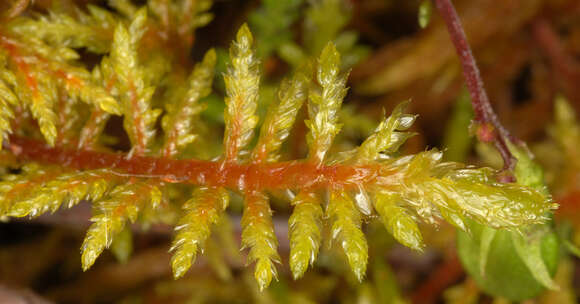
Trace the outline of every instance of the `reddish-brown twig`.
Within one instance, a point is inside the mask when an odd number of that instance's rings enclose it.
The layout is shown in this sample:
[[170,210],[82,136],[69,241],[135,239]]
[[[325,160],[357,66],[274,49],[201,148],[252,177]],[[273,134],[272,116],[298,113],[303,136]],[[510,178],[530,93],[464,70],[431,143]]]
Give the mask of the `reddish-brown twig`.
[[159,157],[145,157],[136,155],[129,159],[125,154],[69,149],[58,147],[51,147],[42,142],[13,135],[7,147],[19,160],[28,160],[82,170],[107,168],[118,171],[116,174],[138,177],[156,178],[168,182],[184,183],[207,186],[225,187],[242,191],[265,191],[285,189],[310,189],[333,188],[352,189],[361,185],[374,186],[388,186],[396,179],[390,178],[396,173],[395,169],[383,167],[379,164],[359,165],[346,165],[340,164],[319,166],[311,162],[297,161],[290,161],[274,163],[257,163],[239,164],[235,162],[207,161],[191,159],[187,160],[178,160]]
[[471,101],[474,112],[474,120],[476,127],[478,139],[483,142],[493,143],[503,158],[504,164],[504,170],[512,170],[515,168],[516,160],[509,150],[507,144],[508,141],[518,142],[501,124],[490,103],[484,87],[480,73],[468,42],[460,20],[454,7],[450,0],[433,0],[448,29],[449,34],[458,54],[463,70],[463,74],[471,97]]

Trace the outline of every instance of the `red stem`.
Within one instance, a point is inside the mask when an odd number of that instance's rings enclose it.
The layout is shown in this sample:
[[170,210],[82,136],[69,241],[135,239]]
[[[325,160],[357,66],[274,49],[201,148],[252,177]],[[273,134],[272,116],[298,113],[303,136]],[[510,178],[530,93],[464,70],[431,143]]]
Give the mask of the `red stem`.
[[246,191],[260,191],[294,189],[323,189],[332,188],[355,189],[361,185],[387,187],[400,181],[394,169],[375,164],[369,165],[340,165],[318,166],[310,162],[300,161],[292,161],[273,163],[257,163],[239,164],[235,162],[192,160],[179,160],[164,158],[146,157],[136,155],[129,159],[123,154],[71,149],[59,147],[51,147],[42,142],[17,136],[11,136],[7,148],[20,160],[26,160],[83,170],[92,169],[110,169],[115,170],[114,174],[160,179],[166,182],[187,183],[196,185],[225,187],[233,190]]
[[[466,84],[471,97],[471,101],[474,112],[474,120],[478,125],[478,136],[481,141],[488,142],[493,141],[495,146],[502,156],[504,163],[504,170],[512,170],[515,168],[516,160],[507,147],[508,140],[518,142],[501,124],[490,103],[484,87],[480,73],[468,42],[460,20],[454,7],[450,0],[433,0],[438,10],[446,25],[452,41],[455,47],[461,63]],[[486,135],[491,133],[491,137]]]

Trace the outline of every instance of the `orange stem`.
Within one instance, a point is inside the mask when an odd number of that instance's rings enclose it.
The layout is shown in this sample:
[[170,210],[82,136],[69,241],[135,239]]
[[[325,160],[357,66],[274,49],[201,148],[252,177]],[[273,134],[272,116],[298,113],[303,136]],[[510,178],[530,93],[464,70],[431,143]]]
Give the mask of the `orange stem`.
[[394,170],[379,164],[361,165],[346,165],[342,164],[321,166],[305,161],[290,161],[274,163],[257,163],[239,164],[235,162],[210,161],[196,160],[180,160],[157,157],[146,157],[137,155],[129,159],[125,154],[100,152],[85,150],[76,150],[60,147],[51,147],[40,141],[25,138],[13,135],[6,147],[20,160],[31,161],[47,164],[56,164],[65,167],[83,170],[94,169],[111,169],[113,174],[159,179],[166,182],[181,183],[186,183],[203,186],[225,187],[233,190],[246,191],[250,190],[258,191],[294,189],[326,189],[331,188],[356,189],[361,185],[387,187],[400,182],[400,177],[396,176]]

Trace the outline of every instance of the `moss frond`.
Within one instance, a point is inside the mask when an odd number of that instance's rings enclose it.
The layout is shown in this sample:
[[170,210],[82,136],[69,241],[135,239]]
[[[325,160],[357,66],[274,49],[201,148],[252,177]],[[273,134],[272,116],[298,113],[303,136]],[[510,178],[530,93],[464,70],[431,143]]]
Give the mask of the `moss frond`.
[[236,41],[232,43],[230,50],[231,67],[229,67],[224,79],[226,86],[226,109],[224,114],[225,126],[224,144],[225,146],[225,157],[226,161],[233,161],[237,160],[239,152],[247,146],[253,137],[253,133],[258,121],[258,117],[255,112],[257,108],[260,76],[259,67],[259,62],[255,56],[253,48],[253,37],[247,25],[243,24],[237,34]]
[[[257,125],[260,77],[259,62],[253,49],[254,39],[246,24],[241,27],[230,49],[231,64],[224,77],[226,88],[224,119],[223,158],[215,160],[186,159],[195,137],[213,137],[198,119],[205,106],[200,100],[210,94],[217,54],[211,49],[186,79],[182,71],[167,75],[172,59],[166,59],[160,50],[172,44],[151,48],[152,52],[139,52],[152,41],[191,37],[191,30],[211,18],[205,13],[211,1],[202,1],[185,13],[198,19],[170,19],[186,6],[186,2],[150,1],[148,7],[138,9],[128,1],[119,0],[110,2],[123,16],[113,15],[94,8],[73,18],[58,14],[34,19],[13,19],[11,37],[0,33],[0,136],[10,140],[2,157],[10,154],[10,164],[19,169],[18,160],[58,164],[62,166],[26,165],[19,174],[2,176],[0,183],[0,216],[32,216],[74,205],[85,199],[93,200],[94,215],[81,249],[83,269],[88,269],[117,236],[130,230],[128,223],[139,219],[148,224],[170,213],[165,222],[177,224],[171,264],[175,278],[183,276],[206,245],[213,226],[227,226],[229,220],[221,221],[229,201],[228,190],[243,193],[242,247],[249,249],[248,263],[255,263],[254,276],[261,290],[266,288],[277,275],[276,263],[280,261],[268,193],[273,190],[298,193],[291,203],[295,209],[289,219],[290,267],[295,278],[299,278],[316,259],[320,248],[323,224],[331,225],[332,239],[341,246],[356,277],[364,279],[368,257],[368,245],[363,232],[363,221],[376,211],[387,229],[401,243],[418,251],[424,247],[417,221],[437,223],[440,218],[466,231],[466,221],[472,219],[489,227],[516,229],[528,224],[544,223],[555,205],[542,189],[533,189],[515,184],[499,183],[492,169],[467,167],[458,163],[442,162],[440,151],[430,150],[413,155],[397,156],[398,148],[413,134],[408,131],[416,117],[404,113],[405,103],[398,106],[358,148],[343,154],[330,155],[329,151],[341,127],[339,119],[348,73],[341,73],[341,56],[332,42],[328,43],[316,61],[298,68],[291,80],[283,82],[265,117],[254,149],[248,154]],[[281,146],[287,139],[306,98],[308,102],[308,158],[301,160],[279,161]],[[122,114],[124,126],[132,146],[129,153],[112,153],[98,141],[111,114]],[[346,46],[353,37],[335,37],[345,21],[325,19],[323,8],[338,9],[342,2],[335,0],[313,1],[317,10],[308,17],[333,31],[312,35],[328,35]],[[79,57],[70,47],[81,47],[106,55],[92,73],[77,65]],[[191,198],[177,211],[179,204],[160,204],[165,195],[176,201],[190,193],[190,188],[172,187],[169,183],[187,184],[196,187]],[[93,22],[97,22],[113,37],[87,36],[85,32],[94,31]],[[162,111],[153,107],[166,107],[161,126],[164,137],[156,141],[157,119]],[[81,109],[75,119],[87,121],[79,133],[72,118],[78,105]],[[180,50],[188,54],[191,40],[173,41]],[[48,27],[26,38],[21,36],[44,23]],[[17,115],[24,121],[17,131],[10,129]],[[52,147],[32,139],[40,136],[38,128]],[[569,109],[560,109],[562,122],[569,120]],[[80,29],[59,30],[65,24],[76,24]],[[27,118],[29,111],[38,122],[39,128]],[[215,259],[216,269],[223,269],[221,262]],[[234,242],[230,239],[226,243],[230,252]],[[147,20],[147,9],[155,16]]]
[[376,160],[379,156],[380,153],[390,154],[397,151],[402,144],[410,137],[415,134],[408,132],[401,132],[410,128],[417,116],[402,113],[408,104],[408,101],[400,104],[395,108],[390,116],[382,121],[376,129],[374,133],[365,140],[356,151],[355,159],[361,163],[365,163]]
[[64,46],[72,48],[87,48],[90,52],[97,53],[106,53],[110,48],[112,34],[115,27],[119,20],[109,11],[93,5],[87,5],[87,13],[80,9],[75,7],[75,15],[74,17],[62,11],[51,11],[46,15],[40,15],[35,18],[25,17],[19,17],[13,20],[8,27],[12,33],[22,36],[34,37],[42,40],[52,45]]
[[12,108],[18,104],[18,99],[10,87],[14,85],[16,82],[15,76],[10,71],[6,69],[6,54],[0,49],[0,151],[2,148],[2,144],[5,136],[12,133],[11,126],[11,120],[15,117]]
[[0,151],[2,148],[2,143],[4,138],[7,134],[11,133],[11,121],[14,116],[12,106],[16,104],[16,97],[3,80],[0,79]]
[[314,193],[303,191],[298,194],[293,200],[294,210],[288,221],[290,244],[290,258],[289,262],[294,278],[297,279],[303,276],[309,265],[312,265],[317,259],[321,241],[321,229],[323,213],[322,203]]
[[103,131],[107,122],[110,117],[110,114],[100,109],[94,108],[91,112],[89,118],[85,124],[82,128],[79,137],[78,148],[83,149],[92,150],[96,149],[99,137]]
[[383,191],[376,194],[374,202],[375,202],[375,208],[382,221],[389,232],[399,243],[416,250],[421,251],[424,246],[421,233],[415,220],[408,212],[406,208],[398,206],[402,203],[401,195],[400,197],[397,193],[391,193]]
[[309,116],[309,120],[305,121],[310,131],[307,137],[309,149],[309,158],[316,163],[322,163],[325,159],[326,154],[330,148],[334,138],[340,130],[340,124],[338,124],[338,112],[341,107],[342,103],[347,91],[346,86],[347,74],[340,74],[340,56],[333,43],[328,43],[320,55],[316,72],[316,79],[322,90],[310,89],[308,106]]
[[162,124],[166,137],[163,151],[165,156],[174,156],[187,145],[195,140],[196,135],[193,132],[194,125],[192,120],[207,107],[198,101],[210,94],[216,60],[216,55],[215,50],[211,49],[205,55],[201,63],[196,66],[189,78],[189,87],[184,97],[173,104],[167,104],[167,114],[163,117]]
[[124,120],[123,124],[131,142],[132,148],[131,154],[142,155],[147,153],[151,142],[156,133],[154,128],[157,118],[161,113],[160,109],[151,110],[151,98],[156,88],[147,83],[144,68],[140,64],[137,51],[138,43],[145,31],[145,24],[147,20],[147,13],[146,9],[140,9],[135,15],[128,29],[124,24],[117,25],[114,34],[113,42],[111,48],[110,61],[103,61],[102,66],[110,64],[117,80],[115,84],[119,91],[121,108],[121,111],[124,116]]
[[118,182],[118,178],[105,170],[90,171],[67,173],[60,175],[54,179],[47,182],[29,186],[27,190],[28,194],[21,199],[14,199],[10,209],[7,214],[13,217],[38,216],[46,212],[55,212],[64,204],[66,208],[70,208],[76,205],[82,200],[91,200],[95,201],[100,199]]
[[14,174],[3,176],[3,178],[0,182],[0,216],[6,215],[12,208],[13,204],[18,201],[25,199],[30,193],[30,189],[46,183],[55,178],[63,172],[63,169],[52,166],[39,166],[34,164],[23,167],[21,174]]
[[110,247],[114,238],[124,230],[127,221],[133,223],[137,220],[140,210],[144,208],[148,204],[155,206],[160,204],[162,195],[160,190],[153,184],[145,182],[137,182],[129,184],[120,185],[115,188],[109,193],[108,198],[94,203],[94,211],[95,213],[91,219],[92,224],[88,230],[81,249],[81,259],[83,270],[88,270],[94,263],[103,250]]
[[204,245],[211,232],[211,226],[218,223],[220,217],[227,207],[229,202],[229,196],[227,192],[224,188],[211,188],[203,187],[195,190],[192,198],[183,204],[184,215],[177,223],[175,229],[177,233],[174,240],[170,251],[174,251],[171,262],[174,277],[178,278],[183,276],[195,261],[198,251],[203,250]]
[[252,156],[255,161],[263,161],[272,162],[277,160],[279,156],[278,152],[283,142],[287,139],[294,124],[297,115],[307,95],[306,92],[309,79],[308,73],[309,67],[305,66],[296,72],[291,81],[284,81],[281,86],[278,92],[278,102],[273,102],[270,106],[260,130],[260,135]]
[[364,234],[361,229],[362,221],[361,214],[357,209],[353,201],[345,191],[332,191],[326,211],[326,215],[330,220],[332,224],[332,237],[335,243],[341,246],[347,258],[349,264],[353,272],[359,281],[362,281],[365,276],[368,259],[368,245]]
[[484,225],[496,228],[514,228],[519,226],[540,223],[546,220],[545,214],[556,207],[544,194],[529,188],[515,184],[496,182],[491,169],[463,168],[460,164],[440,162],[443,153],[433,150],[401,158],[387,166],[406,177],[389,189],[400,194],[407,206],[414,210],[420,216],[430,222],[435,222],[435,218],[442,209],[442,214],[446,220],[459,227],[466,227],[462,219],[465,215]]
[[280,263],[280,258],[277,251],[278,242],[276,238],[272,221],[272,212],[267,198],[264,194],[256,192],[246,193],[244,204],[244,212],[241,220],[242,232],[242,248],[249,248],[248,263],[255,263],[255,267],[254,276],[261,290],[269,286],[273,278],[277,277],[277,271],[274,263]]

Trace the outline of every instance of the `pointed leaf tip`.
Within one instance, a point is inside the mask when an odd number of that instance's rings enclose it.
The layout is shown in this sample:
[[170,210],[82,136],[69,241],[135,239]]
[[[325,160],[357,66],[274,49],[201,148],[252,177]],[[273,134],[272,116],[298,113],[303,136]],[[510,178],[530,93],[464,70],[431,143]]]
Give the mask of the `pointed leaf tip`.
[[237,33],[236,38],[237,42],[246,45],[252,45],[254,39],[249,27],[245,22],[240,28]]

